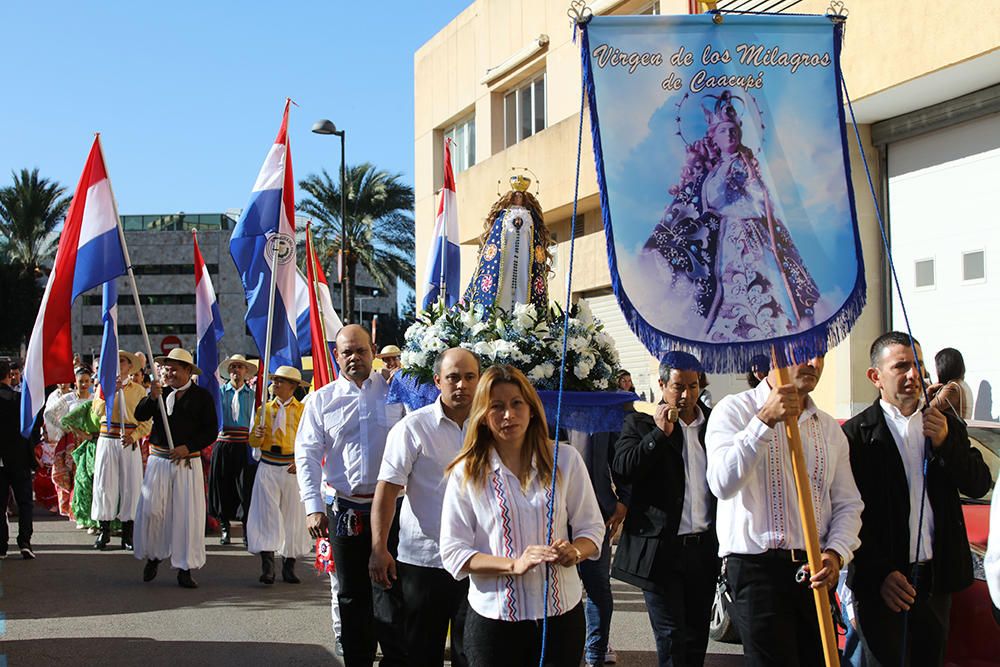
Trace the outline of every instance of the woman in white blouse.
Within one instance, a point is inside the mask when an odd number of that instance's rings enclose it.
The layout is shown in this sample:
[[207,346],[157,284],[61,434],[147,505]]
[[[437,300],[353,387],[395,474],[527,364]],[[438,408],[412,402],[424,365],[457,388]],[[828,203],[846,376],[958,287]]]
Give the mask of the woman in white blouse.
[[[586,624],[581,603],[582,585],[575,565],[586,559],[597,559],[605,527],[582,457],[570,446],[559,446],[551,543],[545,543],[554,454],[541,401],[523,373],[509,366],[493,366],[483,374],[474,397],[462,451],[452,463],[443,507],[441,537],[441,554],[444,566],[456,579],[470,576],[469,603],[464,642],[469,666],[539,664],[543,618],[549,616],[545,665],[576,667],[581,662]],[[544,604],[546,568],[549,572],[548,610]]]

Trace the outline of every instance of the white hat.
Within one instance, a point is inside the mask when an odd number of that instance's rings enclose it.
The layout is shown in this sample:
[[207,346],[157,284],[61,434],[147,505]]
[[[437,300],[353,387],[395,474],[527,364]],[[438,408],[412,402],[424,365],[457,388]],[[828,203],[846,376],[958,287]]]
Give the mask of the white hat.
[[251,375],[257,374],[259,367],[257,363],[247,360],[242,354],[234,354],[222,361],[218,367],[218,373],[223,378],[228,378],[229,374],[229,366],[234,363],[240,363],[246,365],[251,371]]
[[395,345],[388,345],[383,347],[381,351],[377,357],[383,359],[389,357],[394,357],[401,356],[401,351],[399,347]]
[[191,367],[191,373],[195,375],[199,375],[203,372],[194,363],[192,355],[186,350],[182,348],[174,348],[165,356],[157,356],[154,361],[163,365],[167,361],[173,361],[183,363]]
[[296,368],[289,366],[281,366],[269,376],[272,381],[277,378],[300,384],[298,385],[306,386],[309,384],[302,380],[301,372]]

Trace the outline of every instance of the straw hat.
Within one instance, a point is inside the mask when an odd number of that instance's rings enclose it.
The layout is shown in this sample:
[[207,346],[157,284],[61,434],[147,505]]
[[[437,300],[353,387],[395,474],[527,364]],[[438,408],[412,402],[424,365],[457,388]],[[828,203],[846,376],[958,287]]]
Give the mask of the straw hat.
[[397,357],[401,356],[401,350],[398,346],[394,345],[390,345],[383,347],[377,358],[383,359],[387,357]]
[[242,354],[234,354],[222,361],[218,367],[218,373],[223,378],[228,378],[229,374],[229,366],[234,363],[240,363],[246,365],[250,370],[250,374],[253,375],[257,374],[259,367],[257,363],[247,360]]
[[289,366],[280,366],[275,372],[270,375],[272,382],[275,378],[279,378],[285,380],[304,386],[308,386],[308,383],[302,380],[301,372],[296,368]]
[[142,370],[142,365],[138,358],[133,354],[123,350],[119,350],[119,359],[125,359],[130,363],[130,368],[125,372],[130,375],[134,373]]
[[173,361],[183,363],[191,367],[191,373],[195,375],[199,375],[203,372],[194,363],[192,355],[186,350],[182,348],[174,348],[165,356],[158,356],[153,360],[157,363],[163,364],[168,361]]

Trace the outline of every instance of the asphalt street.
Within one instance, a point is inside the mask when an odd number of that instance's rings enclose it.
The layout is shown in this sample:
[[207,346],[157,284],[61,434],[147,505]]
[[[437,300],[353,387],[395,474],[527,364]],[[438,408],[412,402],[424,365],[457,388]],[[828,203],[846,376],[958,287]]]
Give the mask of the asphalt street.
[[[12,543],[8,559],[0,562],[0,665],[23,666],[67,663],[75,665],[210,666],[217,667],[260,665],[341,665],[333,653],[328,581],[304,563],[297,569],[303,584],[259,584],[259,560],[243,550],[241,540],[230,546],[219,546],[217,537],[206,537],[208,557],[206,566],[193,574],[201,586],[194,591],[177,587],[176,574],[163,563],[156,581],[142,583],[142,563],[118,548],[96,553],[91,547],[94,538],[63,519],[41,512],[36,514],[34,544],[38,559],[23,562]],[[633,587],[613,581],[616,605],[611,639],[621,666],[656,666],[655,649],[641,593]],[[738,645],[711,644],[707,666],[724,667],[741,664]]]

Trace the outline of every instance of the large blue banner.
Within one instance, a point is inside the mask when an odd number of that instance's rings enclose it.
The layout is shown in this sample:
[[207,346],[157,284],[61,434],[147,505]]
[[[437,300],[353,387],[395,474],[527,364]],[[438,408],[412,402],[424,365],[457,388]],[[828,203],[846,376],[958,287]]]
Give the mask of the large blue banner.
[[670,349],[685,349],[698,355],[709,370],[745,372],[753,356],[776,350],[780,358],[801,360],[827,351],[847,334],[865,304],[865,281],[845,139],[839,65],[840,25],[825,16],[727,16],[717,25],[709,15],[647,17],[595,17],[581,33],[585,76],[613,288],[630,326],[655,357]]

